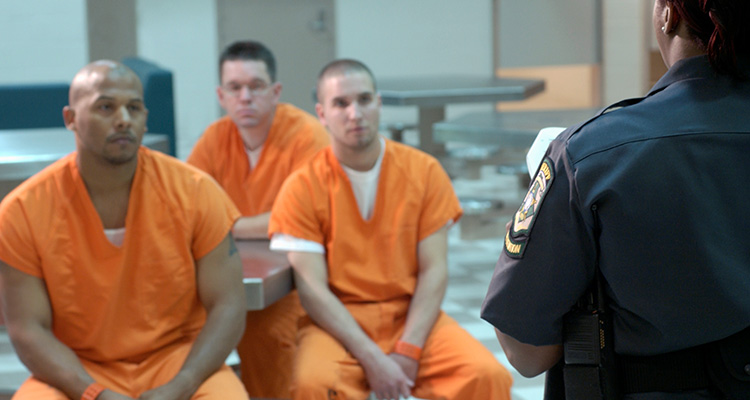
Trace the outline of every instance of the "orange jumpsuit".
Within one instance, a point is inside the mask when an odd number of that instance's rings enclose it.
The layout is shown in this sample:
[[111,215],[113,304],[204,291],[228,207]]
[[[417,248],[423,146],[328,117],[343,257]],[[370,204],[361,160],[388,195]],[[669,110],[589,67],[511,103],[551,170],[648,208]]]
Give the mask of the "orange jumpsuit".
[[[363,220],[347,177],[330,147],[318,154],[309,166],[299,170],[287,180],[274,206],[269,227],[270,234],[282,233],[321,244],[325,246],[329,286],[372,340],[386,353],[391,353],[403,331],[410,300],[415,291],[418,275],[418,243],[462,215],[449,178],[435,159],[419,151],[392,141],[387,141],[371,220]],[[508,399],[512,378],[489,351],[442,311],[424,345],[413,395],[420,398],[461,399]],[[300,325],[293,388],[293,399],[365,399],[369,393],[364,372],[356,359],[334,338],[307,318]]]
[[[255,168],[251,170],[245,147],[237,127],[229,117],[224,117],[209,126],[197,143],[187,161],[212,175],[226,191],[244,216],[252,216],[269,212],[284,180],[296,169],[309,162],[313,155],[328,144],[328,134],[324,127],[311,115],[291,105],[282,103],[277,105],[272,125],[263,146],[260,158]],[[242,380],[249,394],[258,397],[288,397],[298,320],[305,314],[294,291],[266,309],[248,312],[245,332],[237,350],[241,363]]]
[[[0,260],[24,273],[44,279],[52,310],[53,334],[77,355],[88,372],[105,386],[135,397],[144,391],[167,382],[177,373],[193,342],[205,323],[206,313],[197,295],[195,262],[213,250],[226,236],[239,213],[217,184],[203,173],[163,154],[141,147],[129,201],[124,242],[120,248],[110,243],[77,168],[75,153],[70,154],[28,180],[6,197],[0,207]],[[221,399],[245,399],[248,395],[226,365],[204,383],[194,397]],[[23,384],[15,399],[65,399],[64,395],[31,377]]]

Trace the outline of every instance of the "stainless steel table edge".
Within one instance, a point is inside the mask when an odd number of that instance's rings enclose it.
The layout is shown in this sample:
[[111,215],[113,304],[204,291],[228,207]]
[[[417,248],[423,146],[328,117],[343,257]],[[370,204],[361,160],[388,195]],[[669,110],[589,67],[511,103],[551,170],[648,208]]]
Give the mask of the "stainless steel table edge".
[[[12,155],[0,156],[0,181],[21,181],[27,179],[58,160],[75,151],[74,148],[58,152],[35,155]],[[166,153],[169,149],[168,136],[164,134],[150,133],[145,135],[141,144],[153,150],[155,150]],[[4,134],[0,129],[0,137]]]
[[440,143],[456,142],[489,145],[495,145],[505,147],[516,147],[521,148],[530,147],[536,137],[537,132],[531,134],[527,131],[518,130],[516,131],[506,130],[501,134],[489,136],[483,131],[479,129],[473,130],[469,129],[463,130],[437,129],[433,132],[435,142]]
[[417,90],[379,90],[383,105],[392,106],[399,106],[412,105],[422,107],[443,107],[449,104],[509,101],[517,101],[524,100],[543,91],[545,87],[544,81],[521,81],[516,85],[504,87],[493,87],[466,89]]
[[294,287],[293,282],[292,269],[290,267],[265,278],[254,277],[246,278],[242,278],[246,296],[246,308],[248,311],[264,309],[277,301],[293,290]]
[[270,241],[266,239],[253,239],[245,240],[239,239],[235,241],[242,262],[243,274],[243,282],[246,298],[246,307],[247,311],[260,310],[266,308],[283,297],[294,289],[292,269],[284,252],[271,251],[269,247]]

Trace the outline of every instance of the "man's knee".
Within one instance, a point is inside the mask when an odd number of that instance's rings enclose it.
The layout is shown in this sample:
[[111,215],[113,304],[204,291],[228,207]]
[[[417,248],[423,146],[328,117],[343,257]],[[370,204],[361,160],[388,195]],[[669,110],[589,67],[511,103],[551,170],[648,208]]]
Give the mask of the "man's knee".
[[474,375],[483,380],[501,381],[507,381],[512,384],[512,376],[508,370],[498,361],[493,357],[477,357],[472,364],[474,371]]
[[307,368],[298,368],[293,376],[292,391],[294,393],[325,393],[327,389],[332,387],[333,381],[331,377],[331,372],[323,368],[319,366],[311,366]]
[[475,398],[480,394],[485,394],[494,399],[510,399],[510,391],[513,383],[513,379],[511,373],[493,357],[480,357],[473,366],[473,372],[474,379],[464,387],[464,390],[474,393]]
[[212,375],[199,387],[198,391],[194,394],[193,399],[210,400],[210,399],[223,400],[243,400],[250,399],[243,385],[232,369],[225,365]]
[[508,370],[493,357],[490,356],[486,357],[477,357],[465,364],[460,369],[462,372],[456,375],[466,377],[462,385],[463,390],[473,391],[478,390],[482,391],[486,389],[494,388],[493,391],[500,390],[504,392],[509,390],[512,386],[513,380],[512,376]]
[[62,392],[44,383],[33,378],[28,378],[15,393],[12,398],[15,400],[68,400],[68,397]]
[[513,384],[513,379],[511,373],[502,365],[498,362],[493,359],[492,362],[483,363],[482,367],[484,374],[485,378],[496,382],[500,382],[504,383],[509,387]]

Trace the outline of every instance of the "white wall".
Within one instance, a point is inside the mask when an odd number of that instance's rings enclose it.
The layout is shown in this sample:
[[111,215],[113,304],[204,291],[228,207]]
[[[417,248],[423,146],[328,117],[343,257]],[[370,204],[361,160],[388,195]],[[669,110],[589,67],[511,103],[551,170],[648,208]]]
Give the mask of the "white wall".
[[137,0],[136,14],[139,56],[156,63],[173,72],[177,142],[177,156],[183,160],[188,156],[195,141],[209,124],[219,116],[219,109],[216,99],[215,89],[217,82],[217,45],[216,10],[214,1],[198,0],[182,0],[178,3],[171,0]]
[[[193,143],[208,124],[218,117],[219,111],[214,90],[217,78],[216,58],[217,34],[214,2],[202,0],[183,0],[178,3],[171,0],[136,0],[137,41],[138,54],[174,72],[175,105],[178,156],[184,158],[188,155]],[[0,61],[0,83],[69,82],[80,68],[89,62],[89,45],[86,0],[38,0],[20,1],[2,0],[0,4]]]
[[338,57],[352,57],[364,61],[378,77],[404,77],[425,75],[468,74],[484,76],[492,73],[492,28],[491,1],[485,0],[408,0],[351,1],[339,0],[336,4],[336,38]]
[[649,88],[649,52],[652,47],[652,0],[604,0],[603,5],[604,22],[603,37],[603,80],[603,104],[611,104],[623,99],[644,96]]
[[[370,67],[377,78],[453,75],[491,76],[493,72],[492,57],[492,2],[488,0],[392,0],[362,1],[340,0],[336,2],[336,33],[337,57],[347,57],[359,59]],[[417,107],[403,107],[385,106],[381,122],[417,122]],[[477,105],[453,105],[448,107],[447,118],[475,109],[492,110],[491,104]]]
[[600,0],[567,0],[561,1],[539,0],[500,0],[500,65],[504,68],[534,67],[539,66],[596,64],[600,62]]
[[137,56],[137,34],[136,29],[135,2],[131,0],[127,1],[117,0],[86,0],[88,32],[89,41],[88,45],[89,59],[94,60],[106,59],[119,60],[124,58]]
[[0,56],[0,83],[65,82],[71,81],[76,72],[88,62],[88,51],[85,0],[31,0],[25,1],[3,0],[0,4]]
[[[461,74],[486,76],[492,74],[492,2],[488,0],[390,0],[368,1],[336,0],[336,56],[359,58],[369,65],[379,78],[408,76]],[[218,29],[215,0],[136,0],[137,44],[139,55],[173,71],[175,88],[177,144],[178,157],[185,158],[204,128],[220,115],[214,89],[217,82]],[[20,1],[2,0],[0,6],[0,83],[47,82],[69,82],[77,71],[89,61],[86,13],[86,0],[36,0]],[[603,38],[604,102],[611,102],[627,97],[643,95],[648,88],[646,53],[653,45],[650,33],[650,0],[601,0],[603,4]],[[383,121],[416,122],[416,109],[411,107],[384,107]],[[453,105],[448,107],[448,118],[470,111],[491,109],[491,105]],[[501,0],[505,8],[523,0]],[[576,24],[574,16],[565,16],[568,24]],[[519,42],[529,32],[519,32]]]

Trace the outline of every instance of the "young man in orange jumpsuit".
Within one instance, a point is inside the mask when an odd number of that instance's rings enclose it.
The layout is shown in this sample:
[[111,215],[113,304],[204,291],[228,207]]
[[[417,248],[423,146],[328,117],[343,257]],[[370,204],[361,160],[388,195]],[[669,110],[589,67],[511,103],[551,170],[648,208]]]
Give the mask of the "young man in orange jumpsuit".
[[272,249],[288,251],[302,303],[309,315],[300,326],[293,382],[293,399],[365,399],[371,391],[380,399],[395,399],[411,396],[429,399],[509,399],[512,378],[491,353],[440,309],[447,282],[447,229],[460,218],[462,212],[448,176],[434,158],[418,150],[385,139],[378,134],[380,98],[376,93],[374,78],[366,66],[355,60],[338,60],[325,67],[319,76],[317,115],[330,132],[332,145],[316,155],[311,164],[296,171],[285,183],[273,208],[269,228]]
[[[328,134],[315,117],[289,104],[279,103],[282,86],[276,79],[275,58],[261,42],[241,41],[228,46],[219,58],[221,84],[217,89],[218,100],[228,114],[209,126],[196,144],[187,161],[213,176],[225,190],[243,215],[233,227],[234,238],[243,239],[266,238],[271,208],[282,183],[295,169],[309,162],[313,155],[328,144]],[[295,290],[266,309],[247,313],[245,333],[238,347],[243,382],[250,396],[288,398],[298,319],[305,315]]]
[[245,317],[241,265],[230,231],[239,213],[221,188],[208,175],[179,161],[141,146],[147,115],[140,82],[132,71],[113,61],[97,61],[83,68],[75,77],[70,87],[70,104],[62,110],[66,126],[75,133],[77,149],[20,185],[0,203],[0,282],[9,336],[19,356],[33,375],[18,390],[13,399],[55,400],[194,399],[248,399],[241,382],[224,361],[241,337]]

